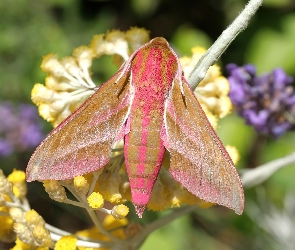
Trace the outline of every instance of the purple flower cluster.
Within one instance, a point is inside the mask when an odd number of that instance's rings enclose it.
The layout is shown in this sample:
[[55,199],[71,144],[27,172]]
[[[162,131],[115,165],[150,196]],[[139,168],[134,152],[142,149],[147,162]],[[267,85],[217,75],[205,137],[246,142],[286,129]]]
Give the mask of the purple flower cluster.
[[44,135],[41,130],[40,122],[38,114],[36,107],[31,105],[25,104],[21,104],[17,107],[8,102],[1,102],[0,107],[0,156],[8,156],[14,152],[22,152],[26,150],[31,148],[35,148],[44,139]]
[[229,73],[230,91],[229,96],[232,102],[236,107],[239,114],[245,119],[247,124],[254,126],[257,132],[275,137],[279,137],[287,131],[295,128],[295,92],[293,86],[292,87],[293,78],[287,75],[282,69],[278,68],[269,73],[264,74],[260,76],[256,76],[256,67],[250,64],[239,67],[234,64],[228,64],[226,67]]

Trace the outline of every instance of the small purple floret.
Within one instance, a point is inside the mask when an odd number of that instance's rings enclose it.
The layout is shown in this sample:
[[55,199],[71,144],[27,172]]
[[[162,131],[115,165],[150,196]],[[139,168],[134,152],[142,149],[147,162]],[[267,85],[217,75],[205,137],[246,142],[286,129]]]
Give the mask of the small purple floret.
[[255,66],[249,64],[239,67],[234,64],[228,64],[226,67],[229,74],[228,79],[230,83],[230,91],[229,96],[236,108],[239,114],[245,119],[246,123],[253,126],[257,132],[276,137],[283,135],[288,130],[295,129],[294,122],[290,117],[295,117],[295,93],[293,85],[292,87],[293,78],[287,75],[282,69],[278,68],[274,69],[272,72],[257,76]]
[[37,147],[44,138],[44,134],[42,133],[40,121],[36,107],[26,104],[21,104],[18,106],[13,105],[8,102],[2,102],[0,105],[0,117],[3,117],[0,120],[0,156],[8,156],[14,152],[22,152],[28,150],[28,149]]

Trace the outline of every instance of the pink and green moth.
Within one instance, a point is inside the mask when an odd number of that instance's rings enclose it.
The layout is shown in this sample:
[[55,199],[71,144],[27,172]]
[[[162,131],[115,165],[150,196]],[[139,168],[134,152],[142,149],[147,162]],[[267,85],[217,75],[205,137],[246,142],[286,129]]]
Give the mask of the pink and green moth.
[[71,115],[49,134],[47,138],[42,142],[30,159],[26,172],[28,181],[39,180],[61,180],[70,179],[102,168],[109,162],[113,144],[124,137],[124,156],[131,189],[132,201],[136,209],[137,214],[142,217],[143,212],[149,201],[166,149],[170,154],[170,172],[174,179],[179,182],[192,194],[208,202],[216,203],[231,208],[238,214],[243,213],[244,203],[244,195],[242,185],[236,169],[223,145],[211,125],[183,75],[178,57],[164,38],[155,38],[148,43],[136,50],[113,77],[105,83]]

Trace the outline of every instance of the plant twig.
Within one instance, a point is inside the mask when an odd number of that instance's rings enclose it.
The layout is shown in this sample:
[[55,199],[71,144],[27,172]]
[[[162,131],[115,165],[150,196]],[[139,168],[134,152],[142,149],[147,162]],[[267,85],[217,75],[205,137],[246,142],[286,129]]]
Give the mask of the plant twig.
[[62,236],[70,235],[71,233],[60,229],[53,226],[47,223],[45,224],[45,228],[51,232],[52,233]]
[[242,31],[247,27],[249,22],[252,17],[256,12],[264,0],[250,0],[244,9],[227,29],[225,29],[215,42],[200,59],[190,74],[188,81],[193,90],[197,87],[198,83],[204,78],[209,67],[215,63],[225,51],[230,44],[236,37]]
[[106,230],[98,219],[96,214],[94,213],[96,212],[91,209],[86,209],[93,222],[100,232],[108,237],[111,241],[115,242],[119,242],[121,243],[124,242],[120,239],[114,236],[108,231]]
[[256,186],[260,184],[266,180],[277,171],[282,168],[286,167],[293,163],[295,163],[295,153],[293,153],[289,155],[279,159],[277,159],[268,163],[262,165],[253,169],[247,169],[242,173],[241,177],[244,188],[250,188],[254,186]]

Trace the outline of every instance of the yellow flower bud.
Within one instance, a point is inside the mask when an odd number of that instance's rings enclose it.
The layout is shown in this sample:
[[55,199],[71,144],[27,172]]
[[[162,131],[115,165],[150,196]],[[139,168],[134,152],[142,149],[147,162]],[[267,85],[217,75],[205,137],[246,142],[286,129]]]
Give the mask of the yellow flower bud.
[[53,180],[43,181],[43,185],[45,188],[45,190],[49,195],[51,199],[61,202],[64,202],[67,198],[66,193],[64,187],[61,186],[58,181]]
[[72,91],[76,89],[73,85],[69,84],[66,80],[62,81],[58,78],[51,75],[50,75],[45,78],[45,86],[49,89],[57,92],[58,91]]
[[45,225],[45,221],[44,220],[35,210],[31,209],[30,211],[26,212],[25,219],[26,217],[27,225],[31,228],[33,228],[38,225],[43,226]]
[[62,58],[61,63],[64,67],[68,74],[69,73],[71,75],[76,77],[80,75],[81,69],[77,64],[76,60],[72,57],[64,57],[66,58]]
[[47,121],[50,122],[54,121],[55,117],[51,114],[50,105],[43,103],[42,103],[38,105],[38,109],[39,115]]
[[17,237],[15,241],[15,246],[10,250],[31,250],[32,248],[35,249],[35,247],[33,247],[30,245],[26,244],[23,242]]
[[229,97],[227,96],[221,96],[219,99],[219,104],[214,110],[216,114],[217,115],[221,118],[225,117],[227,115],[231,112],[232,108],[232,103]]
[[63,76],[65,71],[64,67],[58,60],[58,59],[57,55],[53,54],[49,54],[45,56],[44,55],[41,65],[41,69],[45,72],[50,73],[55,76]]
[[228,95],[228,94],[230,90],[230,85],[228,80],[224,76],[220,76],[218,77],[217,77],[215,81],[217,86],[218,86],[218,92],[219,90],[218,94],[220,95],[224,95],[224,96]]
[[34,238],[32,233],[28,227],[25,224],[16,222],[13,226],[15,232],[21,241],[25,243],[25,244],[32,245],[34,241]]
[[33,235],[36,242],[39,246],[43,247],[47,247],[51,246],[52,242],[52,240],[50,236],[50,233],[43,227],[45,226],[40,225],[36,225],[36,226],[33,231]]
[[76,237],[72,235],[67,235],[69,236],[63,236],[56,242],[54,250],[76,250],[77,237],[76,239]]
[[78,62],[79,66],[83,69],[83,68],[88,69],[90,68],[92,64],[92,60],[93,54],[92,50],[86,46],[81,46],[74,49],[73,54],[73,55],[76,59]]
[[14,184],[16,183],[25,182],[25,172],[23,171],[18,170],[14,169],[12,173],[7,177],[8,181],[9,181]]
[[5,194],[11,194],[12,192],[12,183],[8,181],[5,175],[4,175],[2,170],[0,168],[0,193]]
[[53,90],[49,89],[43,85],[39,83],[35,84],[31,92],[31,98],[34,104],[39,105],[42,103],[46,103],[47,104],[51,103],[53,99],[55,99],[57,95]]
[[128,44],[126,40],[123,32],[116,30],[114,30],[107,33],[104,40],[104,35],[98,35],[94,36],[91,42],[90,46],[92,49],[96,57],[99,57],[104,54],[107,55],[114,55],[116,54],[121,56],[124,60],[128,60]]
[[9,209],[9,213],[12,219],[16,222],[25,223],[26,221],[25,217],[25,213],[22,210],[22,209],[15,207],[13,207]]
[[116,219],[122,219],[126,217],[129,212],[129,208],[126,206],[122,204],[121,205],[115,206],[113,207],[112,212],[112,216]]
[[104,200],[101,194],[97,192],[93,192],[87,199],[89,206],[94,209],[98,209],[102,207],[103,207],[104,203]]
[[13,184],[13,192],[15,196],[21,199],[25,197],[27,193],[27,188],[25,180],[25,172],[18,170],[14,169],[12,173],[9,176],[8,174],[7,180]]
[[126,39],[130,45],[132,49],[132,51],[134,51],[149,41],[149,32],[145,29],[144,28],[132,27],[130,30],[126,31],[125,36]]
[[78,176],[74,178],[74,185],[77,191],[78,192],[86,195],[89,189],[89,185],[86,179],[84,179],[86,178],[82,176]]

